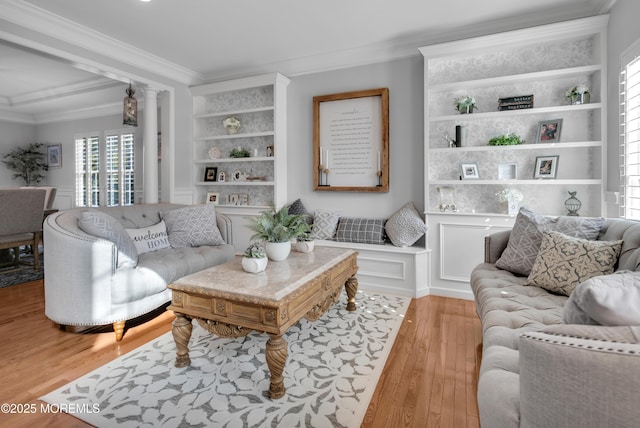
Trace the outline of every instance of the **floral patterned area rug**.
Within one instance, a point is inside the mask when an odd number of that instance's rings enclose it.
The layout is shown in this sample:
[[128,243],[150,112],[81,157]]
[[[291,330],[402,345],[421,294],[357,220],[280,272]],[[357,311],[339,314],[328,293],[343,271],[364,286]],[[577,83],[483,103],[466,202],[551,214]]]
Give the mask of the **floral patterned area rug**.
[[40,399],[98,427],[274,427],[359,427],[409,304],[410,298],[359,291],[356,300],[358,309],[354,312],[345,311],[346,294],[319,320],[311,322],[304,319],[290,328],[284,336],[288,343],[289,354],[284,372],[286,393],[283,398],[272,400],[268,398],[269,374],[265,359],[266,334],[253,332],[241,339],[222,339],[207,333],[195,321],[190,344],[191,365],[185,368],[174,368],[175,348],[171,332],[44,396]]

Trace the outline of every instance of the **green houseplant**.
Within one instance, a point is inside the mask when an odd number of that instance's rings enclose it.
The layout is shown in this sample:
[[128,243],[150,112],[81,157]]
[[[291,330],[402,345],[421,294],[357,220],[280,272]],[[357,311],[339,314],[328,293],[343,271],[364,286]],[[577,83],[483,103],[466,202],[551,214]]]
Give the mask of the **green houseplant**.
[[281,261],[288,257],[291,247],[291,240],[303,234],[308,233],[310,229],[303,216],[299,215],[289,214],[287,205],[278,210],[273,205],[269,210],[261,212],[260,216],[247,218],[249,222],[248,228],[255,233],[250,239],[255,240],[266,241],[265,247],[268,258],[275,261]]
[[525,140],[522,139],[517,135],[513,133],[509,133],[505,135],[504,134],[490,139],[488,145],[493,146],[500,146],[515,145],[524,144]]
[[462,114],[469,114],[473,113],[473,110],[477,108],[476,101],[473,97],[469,96],[463,96],[454,100],[454,104],[457,110]]
[[244,251],[244,256],[241,263],[243,268],[246,272],[253,273],[257,273],[265,270],[268,263],[268,260],[264,246],[260,243],[254,242]]
[[309,231],[297,237],[296,247],[299,252],[305,253],[309,253],[313,251],[315,244],[314,238]]
[[4,160],[2,161],[10,170],[14,171],[13,178],[22,180],[25,186],[30,186],[39,183],[44,177],[43,172],[48,170],[48,165],[46,161],[46,153],[41,151],[44,143],[30,143],[26,148],[18,147],[3,156]]

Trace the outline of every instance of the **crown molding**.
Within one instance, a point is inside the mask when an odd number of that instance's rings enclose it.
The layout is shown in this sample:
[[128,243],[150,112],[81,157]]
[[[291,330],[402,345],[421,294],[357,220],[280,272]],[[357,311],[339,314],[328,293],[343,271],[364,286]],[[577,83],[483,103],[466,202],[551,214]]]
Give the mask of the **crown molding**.
[[105,89],[121,86],[122,83],[111,79],[103,78],[92,80],[44,90],[9,98],[9,105],[13,106],[17,106],[34,103],[50,99],[58,98]]
[[13,111],[6,110],[2,107],[0,107],[0,121],[3,121],[15,123],[19,123],[32,125],[36,125],[36,121],[34,116],[30,114],[17,113]]
[[186,85],[190,85],[202,82],[202,77],[199,73],[149,53],[60,16],[56,15],[36,6],[26,3],[22,0],[1,0],[0,5],[0,15],[2,19],[20,26],[75,46],[94,52],[98,52],[102,55]]

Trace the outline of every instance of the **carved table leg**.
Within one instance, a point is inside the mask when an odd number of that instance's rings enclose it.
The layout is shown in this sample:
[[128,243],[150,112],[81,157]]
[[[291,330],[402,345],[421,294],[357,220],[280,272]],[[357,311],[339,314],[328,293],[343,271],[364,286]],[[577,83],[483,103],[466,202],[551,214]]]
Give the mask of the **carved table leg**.
[[358,281],[356,277],[352,275],[345,283],[345,289],[348,297],[347,308],[348,311],[355,311],[356,307],[355,298],[358,286]]
[[266,345],[266,361],[270,371],[270,382],[269,395],[271,399],[281,398],[285,393],[283,373],[288,353],[287,341],[281,335],[269,334],[269,339]]
[[172,333],[176,346],[177,352],[175,366],[179,368],[188,366],[190,363],[189,351],[188,346],[192,331],[193,326],[190,318],[183,314],[175,312],[176,318],[173,322]]

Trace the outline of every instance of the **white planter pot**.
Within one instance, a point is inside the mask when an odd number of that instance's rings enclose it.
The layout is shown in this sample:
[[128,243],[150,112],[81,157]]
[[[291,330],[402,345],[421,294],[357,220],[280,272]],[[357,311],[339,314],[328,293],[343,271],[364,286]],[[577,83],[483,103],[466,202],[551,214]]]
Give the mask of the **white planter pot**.
[[313,241],[297,241],[296,246],[298,251],[304,253],[309,253],[313,251],[314,249],[315,242]]
[[291,242],[276,243],[272,242],[266,242],[265,248],[268,258],[273,261],[281,261],[285,260],[288,256],[291,250]]
[[243,257],[242,262],[242,266],[245,271],[251,273],[256,273],[261,272],[265,270],[268,262],[268,257],[259,258],[255,258]]
[[508,202],[507,200],[508,210],[508,215],[514,215],[512,216],[518,215],[520,202],[519,202],[515,200],[509,200]]

